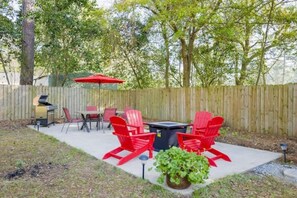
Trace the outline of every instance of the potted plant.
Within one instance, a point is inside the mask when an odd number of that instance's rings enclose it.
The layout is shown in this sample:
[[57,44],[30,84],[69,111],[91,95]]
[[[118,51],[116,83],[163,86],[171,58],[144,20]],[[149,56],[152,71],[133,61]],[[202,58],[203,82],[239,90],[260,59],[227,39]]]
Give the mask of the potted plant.
[[188,152],[179,148],[175,147],[171,147],[170,149],[164,151],[162,150],[155,156],[156,162],[155,160],[154,164],[156,171],[162,173],[156,181],[162,184],[166,177],[166,182],[169,187],[176,189],[183,189],[187,188],[192,184],[204,183],[204,180],[208,178],[209,172],[209,166],[208,161],[205,157],[192,152]]

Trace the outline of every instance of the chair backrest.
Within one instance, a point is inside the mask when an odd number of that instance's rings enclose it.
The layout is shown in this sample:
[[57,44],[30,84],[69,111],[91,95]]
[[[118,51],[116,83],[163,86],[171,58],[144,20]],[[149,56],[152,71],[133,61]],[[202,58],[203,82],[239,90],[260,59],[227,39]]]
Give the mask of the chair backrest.
[[141,111],[137,110],[129,110],[126,112],[127,118],[127,120],[128,124],[139,127],[139,129],[138,133],[144,133],[144,128],[142,116]]
[[204,111],[200,111],[202,112],[196,112],[193,125],[192,134],[199,134],[199,132],[197,130],[204,128],[206,128],[208,123],[211,119],[212,118],[212,114],[210,112]]
[[[97,107],[95,106],[86,106],[86,110],[89,111],[97,111]],[[94,119],[98,118],[98,114],[91,114],[87,116],[89,117],[87,118]]]
[[122,114],[122,118],[126,120],[127,120],[127,116],[126,112],[129,110],[133,110],[132,109],[131,107],[125,107],[124,109],[124,113]]
[[106,108],[104,109],[103,120],[105,122],[110,122],[110,119],[111,117],[116,115],[117,108]]
[[72,122],[72,119],[68,108],[64,107],[61,109],[63,109],[67,122]]
[[219,116],[212,118],[208,123],[203,138],[201,139],[201,143],[203,148],[210,148],[214,143],[215,138],[219,135],[219,131],[224,121],[224,119],[225,118]]
[[117,116],[113,116],[110,118],[110,122],[114,130],[113,134],[117,136],[122,148],[130,151],[134,150],[134,146],[130,135],[129,133],[129,129],[128,129],[126,121],[122,118]]

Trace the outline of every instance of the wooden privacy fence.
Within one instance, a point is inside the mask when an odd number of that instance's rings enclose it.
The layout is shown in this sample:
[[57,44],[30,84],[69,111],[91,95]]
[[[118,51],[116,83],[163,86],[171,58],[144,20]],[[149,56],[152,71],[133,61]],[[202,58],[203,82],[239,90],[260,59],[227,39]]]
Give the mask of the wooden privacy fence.
[[[28,119],[34,116],[34,108],[32,101],[35,96],[41,94],[49,95],[48,102],[57,105],[58,109],[55,112],[55,118],[63,116],[62,107],[68,107],[73,115],[79,110],[84,110],[86,105],[100,105],[101,109],[112,106],[122,110],[127,106],[140,110],[145,118],[159,120],[168,120],[184,122],[190,122],[193,118],[196,111],[206,110],[211,112],[215,115],[222,115],[225,119],[225,124],[233,129],[251,131],[249,132],[268,133],[278,135],[287,135],[293,137],[297,137],[297,84],[289,84],[291,85],[265,86],[237,86],[223,87],[201,88],[181,88],[159,89],[127,90],[101,90],[99,95],[98,89],[69,88],[59,87],[12,86],[4,85],[0,85],[0,120],[5,120]],[[99,96],[101,98],[99,103]]]

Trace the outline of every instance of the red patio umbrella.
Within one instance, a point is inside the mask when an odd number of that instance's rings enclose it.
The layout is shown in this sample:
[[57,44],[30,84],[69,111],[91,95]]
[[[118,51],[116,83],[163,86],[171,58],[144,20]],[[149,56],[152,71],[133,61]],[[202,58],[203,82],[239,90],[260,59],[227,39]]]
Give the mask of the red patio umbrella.
[[[122,83],[126,81],[122,80],[106,76],[107,75],[99,74],[95,74],[90,76],[85,77],[75,78],[74,80],[75,82],[84,83],[98,83],[99,85],[99,100],[101,99],[100,94],[100,90],[101,84],[106,83],[112,84],[113,83]],[[99,104],[99,110],[100,108],[100,102]]]
[[122,80],[106,76],[107,75],[99,74],[95,74],[90,76],[85,77],[77,78],[74,79],[75,82],[88,83],[96,83],[100,84],[105,83],[122,83],[125,81],[123,80]]

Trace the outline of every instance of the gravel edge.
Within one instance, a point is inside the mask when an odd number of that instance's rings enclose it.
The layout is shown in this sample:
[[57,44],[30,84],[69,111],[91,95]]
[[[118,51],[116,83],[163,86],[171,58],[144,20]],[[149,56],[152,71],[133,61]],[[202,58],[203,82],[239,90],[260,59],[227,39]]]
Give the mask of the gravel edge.
[[259,176],[272,176],[283,181],[293,184],[297,186],[297,175],[294,177],[285,176],[284,171],[289,169],[296,170],[297,172],[297,166],[294,165],[282,164],[278,162],[274,161],[257,167],[248,172],[250,172]]

